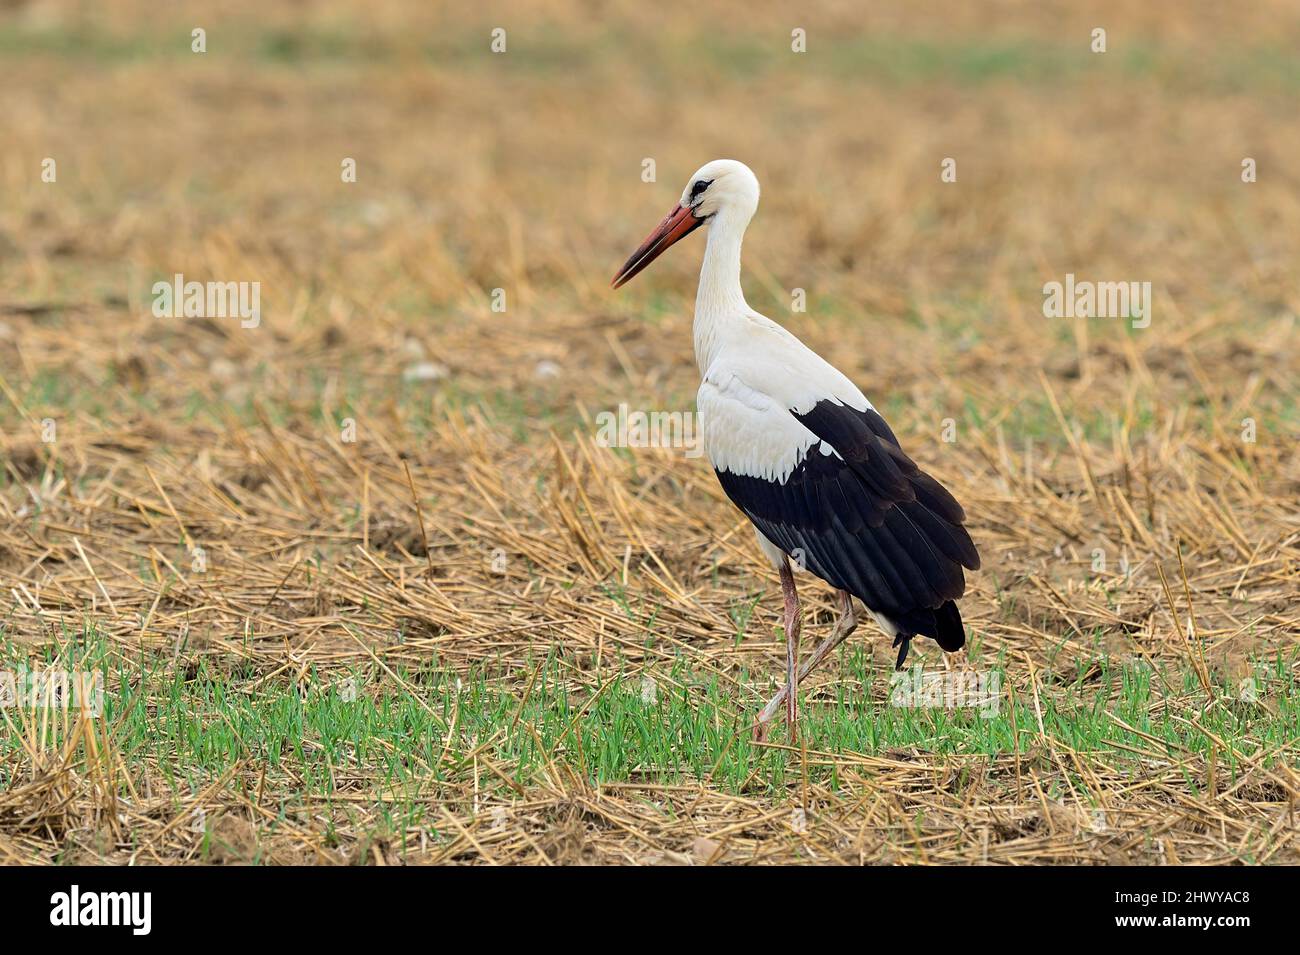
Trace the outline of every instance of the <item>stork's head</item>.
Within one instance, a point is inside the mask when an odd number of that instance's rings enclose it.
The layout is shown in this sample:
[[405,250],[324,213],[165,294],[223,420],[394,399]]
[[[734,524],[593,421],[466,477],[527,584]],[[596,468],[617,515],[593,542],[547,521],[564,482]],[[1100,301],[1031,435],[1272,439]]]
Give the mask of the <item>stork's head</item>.
[[620,287],[640,272],[669,247],[694,230],[711,221],[726,222],[729,227],[743,230],[758,207],[759,184],[752,171],[744,164],[736,160],[718,159],[704,165],[689,180],[678,203],[627,261],[611,283],[614,288]]

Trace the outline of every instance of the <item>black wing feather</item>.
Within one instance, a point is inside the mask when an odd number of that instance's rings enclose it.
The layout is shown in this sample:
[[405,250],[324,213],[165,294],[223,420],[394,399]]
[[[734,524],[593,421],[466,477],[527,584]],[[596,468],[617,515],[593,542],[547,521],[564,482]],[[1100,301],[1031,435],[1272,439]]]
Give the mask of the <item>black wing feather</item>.
[[[790,412],[819,439],[783,483],[724,470],[716,472],[725,492],[767,538],[788,554],[800,556],[809,571],[858,597],[868,608],[891,620],[903,634],[933,636],[945,650],[959,649],[965,636],[955,601],[965,593],[964,569],[979,569],[979,555],[964,525],[965,512],[949,492],[905,455],[889,427],[875,410],[858,411],[827,399],[805,413]],[[838,453],[826,454],[823,443]]]

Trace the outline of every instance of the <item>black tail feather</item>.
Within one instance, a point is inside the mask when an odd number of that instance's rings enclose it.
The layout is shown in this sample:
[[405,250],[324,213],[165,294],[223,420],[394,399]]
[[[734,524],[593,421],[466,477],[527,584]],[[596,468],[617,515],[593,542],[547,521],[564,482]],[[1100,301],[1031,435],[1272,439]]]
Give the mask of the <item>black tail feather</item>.
[[962,648],[965,642],[965,635],[964,626],[958,608],[954,601],[949,600],[942,605],[933,612],[936,624],[936,630],[933,635],[942,649],[948,652],[954,652]]
[[911,639],[918,634],[933,638],[944,651],[951,653],[961,649],[965,642],[964,626],[958,609],[954,601],[949,600],[936,609],[918,611],[908,614],[906,618],[888,617],[898,631],[892,645],[899,648],[895,670],[901,669],[909,653]]
[[895,638],[892,645],[899,648],[895,669],[897,671],[901,670],[910,650],[910,642],[913,635],[907,635],[900,632]]

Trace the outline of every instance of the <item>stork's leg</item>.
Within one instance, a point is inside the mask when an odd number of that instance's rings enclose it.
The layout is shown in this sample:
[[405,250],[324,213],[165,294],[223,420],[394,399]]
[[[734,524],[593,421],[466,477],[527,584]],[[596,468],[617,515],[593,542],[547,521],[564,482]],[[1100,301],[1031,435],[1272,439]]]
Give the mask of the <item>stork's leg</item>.
[[786,636],[787,716],[790,727],[790,738],[792,742],[796,739],[797,729],[797,677],[796,670],[801,624],[799,601],[793,576],[788,559],[783,557],[780,572],[780,576],[784,600],[784,624]]
[[[852,602],[852,597],[845,591],[839,591],[841,614],[830,635],[817,647],[812,655],[800,668],[795,683],[803,681],[824,659],[831,651],[846,639],[855,631],[858,621]],[[760,741],[765,738],[768,724],[779,711],[782,700],[786,699],[790,688],[789,684],[771,699],[760,714],[756,728],[756,736]]]

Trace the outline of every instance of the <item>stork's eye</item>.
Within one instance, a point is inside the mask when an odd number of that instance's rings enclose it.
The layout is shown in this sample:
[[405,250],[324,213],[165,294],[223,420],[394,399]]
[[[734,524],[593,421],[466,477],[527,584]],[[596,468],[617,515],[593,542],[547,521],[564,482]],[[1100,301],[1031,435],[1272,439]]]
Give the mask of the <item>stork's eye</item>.
[[700,180],[695,182],[692,186],[690,195],[693,200],[699,197],[712,182],[712,180]]

